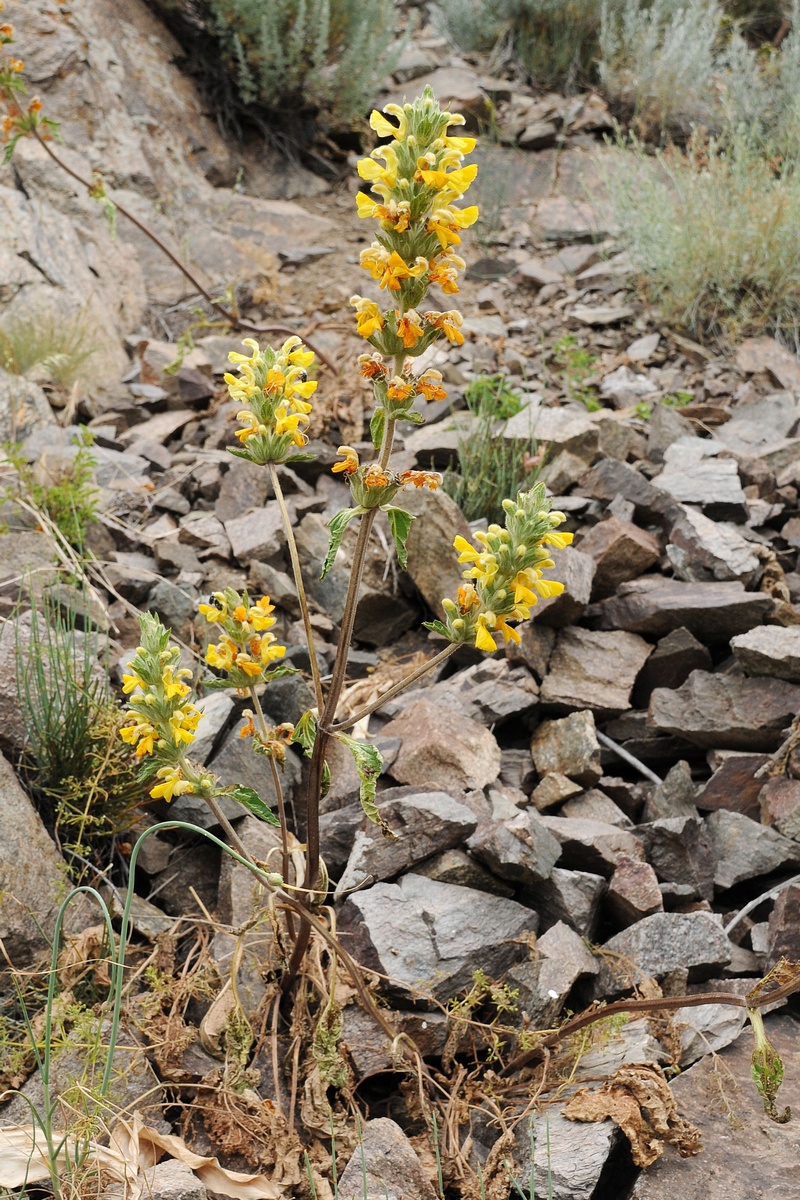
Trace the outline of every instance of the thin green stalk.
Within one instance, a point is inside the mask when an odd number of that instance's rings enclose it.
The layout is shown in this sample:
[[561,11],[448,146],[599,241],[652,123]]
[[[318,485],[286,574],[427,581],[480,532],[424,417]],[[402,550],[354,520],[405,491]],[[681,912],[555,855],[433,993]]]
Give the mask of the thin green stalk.
[[[274,787],[276,794],[281,838],[282,860],[282,873],[284,881],[288,882],[290,861],[289,856],[288,829],[283,791],[276,764],[271,756],[269,760]],[[255,715],[264,744],[269,741],[269,732],[264,714],[255,687],[251,686],[248,691],[254,706]]]
[[304,627],[318,712],[322,712],[324,701],[321,678],[310,619],[310,614],[295,537],[293,531],[291,520],[274,463],[269,463],[269,471],[275,497],[278,503],[286,535],[289,554]]

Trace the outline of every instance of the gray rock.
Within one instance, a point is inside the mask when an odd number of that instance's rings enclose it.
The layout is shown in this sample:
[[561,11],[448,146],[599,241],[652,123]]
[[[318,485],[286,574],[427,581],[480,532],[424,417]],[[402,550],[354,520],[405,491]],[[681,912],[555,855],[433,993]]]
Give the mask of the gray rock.
[[663,900],[658,885],[656,873],[650,863],[640,861],[621,854],[617,859],[616,866],[609,882],[606,897],[607,908],[617,922],[626,927],[653,913],[663,911]]
[[340,896],[370,879],[374,882],[390,879],[404,870],[408,871],[432,856],[460,845],[474,832],[478,822],[471,810],[445,793],[433,791],[401,796],[378,803],[381,817],[396,835],[395,839],[387,838],[375,824],[366,822],[356,835],[347,865],[336,890],[336,895]]
[[781,627],[769,625],[755,628],[731,639],[731,647],[738,662],[747,674],[753,676],[768,676],[800,683],[800,626]]
[[537,939],[535,957],[513,965],[506,974],[506,982],[520,992],[517,1000],[518,1008],[526,1013],[532,1028],[551,1028],[556,1024],[564,1004],[575,983],[584,978],[597,975],[599,968],[597,962],[582,937],[564,922],[557,922]]
[[416,873],[438,881],[506,897],[514,896],[514,888],[504,883],[491,874],[466,853],[457,849],[451,849],[416,867]]
[[339,930],[348,937],[348,948],[359,962],[386,975],[400,988],[429,990],[438,1001],[448,999],[470,984],[476,963],[495,978],[521,956],[520,935],[535,931],[538,921],[537,914],[514,901],[439,882],[414,874],[407,874],[396,884],[382,883],[351,895],[340,909]]
[[404,490],[397,503],[414,516],[407,542],[408,560],[408,573],[430,610],[440,619],[443,614],[441,600],[447,597],[454,598],[463,581],[462,572],[452,543],[458,534],[470,541],[472,533],[461,510],[443,490],[420,489]]
[[710,901],[713,897],[715,876],[715,846],[703,821],[697,815],[659,819],[639,826],[636,832],[642,841],[648,862],[652,865],[659,880],[670,883],[687,885],[692,888],[694,897]]
[[[688,465],[679,464],[680,460],[669,462],[662,473],[654,479],[653,483],[656,488],[682,503],[699,505],[709,518],[719,520],[744,521],[749,517],[736,461],[728,458],[704,457]],[[668,448],[666,458],[685,442],[697,442],[702,444],[702,439],[681,439]]]
[[37,428],[54,423],[54,416],[43,390],[36,383],[0,368],[0,441],[4,443],[13,442],[22,442]]
[[594,572],[594,563],[590,556],[571,546],[561,551],[555,551],[553,557],[556,567],[547,571],[547,578],[564,584],[564,591],[560,595],[540,600],[536,608],[535,616],[536,624],[558,628],[562,628],[580,620],[590,602]]
[[565,800],[581,793],[581,785],[574,782],[564,775],[555,771],[546,773],[541,780],[533,790],[530,798],[538,810],[543,811],[559,805]]
[[653,405],[651,420],[649,424],[647,450],[648,458],[653,462],[662,462],[666,450],[681,437],[694,436],[694,430],[690,422],[673,407],[660,403]]
[[145,1169],[143,1176],[147,1196],[152,1200],[207,1200],[207,1190],[188,1165],[175,1159],[168,1158],[152,1167]]
[[146,601],[146,610],[157,612],[164,625],[178,637],[188,640],[192,638],[193,621],[196,611],[196,597],[192,588],[177,585],[163,578],[151,588]]
[[531,1156],[533,1160],[534,1194],[554,1200],[591,1200],[610,1153],[620,1134],[610,1122],[583,1124],[571,1121],[564,1117],[555,1105],[527,1121],[521,1121],[516,1125],[514,1158],[517,1165],[517,1178],[526,1195],[531,1172]]
[[672,767],[662,783],[655,786],[647,797],[641,818],[647,822],[668,818],[697,817],[697,810],[695,802],[696,789],[691,776],[691,770],[685,760],[681,760]]
[[785,777],[781,775],[767,780],[759,794],[759,804],[762,824],[776,828],[779,833],[796,841],[800,841],[800,780]]
[[412,1147],[399,1125],[387,1118],[378,1118],[366,1122],[362,1128],[358,1144],[338,1181],[338,1195],[341,1200],[402,1200],[409,1195],[416,1200],[435,1200],[436,1194],[434,1187]]
[[469,718],[487,726],[530,712],[538,703],[538,688],[529,670],[523,665],[515,666],[506,659],[488,658],[461,671],[449,678],[429,686],[408,691],[383,706],[379,712],[391,718],[397,716],[415,701],[421,698],[447,709],[456,708]]
[[4,586],[4,591],[10,590],[12,583],[18,583],[18,591],[26,584],[35,582],[42,585],[54,582],[58,578],[55,566],[55,548],[51,539],[44,533],[32,530],[29,531],[10,532],[0,535],[0,551],[2,551],[2,561],[0,565],[0,585]]
[[[615,935],[605,943],[603,949],[609,952],[609,957],[602,957],[597,994],[601,995],[638,983],[643,977],[662,978],[679,969],[688,969],[690,978],[699,980],[731,962],[732,944],[722,931],[721,925],[710,913],[698,911],[689,913],[654,913]],[[611,956],[619,956],[616,964]]]
[[[788,958],[790,962],[797,962],[800,957],[800,887],[793,883],[780,890],[769,917],[766,942],[766,952],[761,969],[770,969],[782,957]],[[759,944],[755,942],[754,949]]]
[[708,1004],[678,1009],[671,1014],[673,1023],[678,1031],[681,1043],[680,1066],[684,1070],[708,1054],[715,1053],[734,1042],[741,1032],[747,1020],[745,1009],[727,1004]]
[[773,601],[765,594],[746,592],[741,582],[723,582],[691,583],[650,576],[621,585],[616,596],[603,602],[600,607],[600,629],[621,629],[642,634],[664,635],[683,626],[703,641],[716,642],[728,641],[734,635],[745,632],[761,622],[771,610]]
[[543,816],[540,821],[561,845],[561,865],[565,868],[599,873],[608,876],[612,874],[620,853],[635,858],[644,858],[642,846],[632,832],[599,821],[577,818]]
[[731,751],[714,752],[714,773],[697,799],[697,806],[704,811],[722,809],[742,812],[758,821],[760,815],[759,798],[764,781],[755,774],[767,763],[767,756]]
[[[277,501],[269,501],[264,507],[255,509],[224,521],[224,530],[230,543],[232,556],[235,561],[243,565],[252,559],[265,559],[277,554],[281,551],[285,543],[285,534],[280,511]],[[293,509],[290,497],[287,501],[291,517]]]
[[529,811],[523,811],[509,820],[492,822],[480,826],[469,840],[468,847],[471,853],[489,868],[492,873],[502,880],[524,885],[535,885],[549,878],[552,868],[560,857],[560,847],[557,841]]
[[557,709],[571,708],[593,710],[604,715],[615,715],[629,708],[632,690],[638,674],[650,653],[651,645],[633,633],[586,630],[577,626],[559,632],[546,677],[541,686],[541,702]]
[[715,432],[716,441],[738,454],[760,457],[766,447],[791,435],[795,430],[799,416],[796,396],[791,390],[767,395],[754,402],[737,408],[730,421],[723,424]]
[[646,524],[658,523],[670,506],[670,502],[661,490],[657,489],[639,472],[627,464],[615,459],[604,459],[584,475],[580,481],[579,494],[609,502],[621,497],[633,504],[636,519]]
[[671,527],[666,552],[678,579],[690,582],[713,580],[722,581],[739,580],[746,586],[753,584],[761,570],[761,564],[751,545],[733,526],[711,520],[701,512],[690,507],[683,507],[682,513]]
[[300,606],[294,582],[290,576],[269,564],[255,560],[251,560],[248,567],[250,579],[255,586],[253,590],[259,590],[269,596],[273,604],[281,608],[292,616],[300,617]]
[[[378,1025],[372,1015],[356,1004],[350,1004],[343,1011],[342,1041],[346,1047],[348,1056],[360,1081],[370,1075],[393,1071],[396,1067],[396,1046],[394,1056],[392,1041]],[[441,1056],[447,1039],[449,1019],[445,1013],[395,1010],[387,1014],[393,1028],[411,1038],[423,1057]]]
[[[215,515],[222,523],[239,518],[254,506],[259,508],[265,505],[270,490],[269,475],[266,469],[259,465],[236,459],[222,477],[219,493],[215,503]],[[228,365],[225,370],[231,370]]]
[[716,860],[714,881],[717,888],[725,890],[743,881],[800,865],[800,844],[770,828],[762,825],[741,813],[720,810],[710,814],[705,820]]
[[[254,914],[264,908],[266,892],[251,871],[227,854],[223,852],[219,876],[218,909],[220,920],[226,924],[237,928],[252,920]],[[245,815],[236,825],[237,832],[249,851],[258,862],[268,863],[271,870],[281,871],[280,849],[281,845],[280,831],[276,827],[269,825],[250,815]]]
[[[237,729],[233,729],[226,736],[221,747],[209,764],[209,768],[225,786],[237,784],[253,788],[265,803],[274,809],[278,803],[269,767],[264,759],[254,754],[248,739],[242,739]],[[200,796],[184,795],[174,799],[167,810],[170,816],[210,830],[216,828],[216,821]],[[286,799],[290,802],[300,778],[300,764],[295,754],[288,750],[281,776],[281,785]],[[229,820],[245,815],[246,810],[230,797],[221,797],[218,802],[222,810]]]
[[622,521],[612,516],[590,528],[579,543],[580,550],[592,558],[595,564],[592,600],[601,599],[613,594],[621,583],[634,579],[641,575],[658,561],[660,554],[658,542],[654,536],[629,522]]
[[551,772],[557,772],[586,786],[591,786],[598,782],[602,774],[600,759],[600,746],[597,738],[594,717],[590,710],[573,713],[562,719],[543,722],[534,733],[531,742],[531,752],[535,766],[541,777]]
[[570,799],[565,803],[560,811],[561,816],[575,819],[578,818],[598,821],[624,829],[631,828],[633,824],[631,820],[613,800],[599,789],[590,789]]
[[230,695],[223,691],[215,691],[197,700],[196,707],[204,714],[197,728],[197,735],[190,752],[190,758],[197,763],[204,764],[209,760],[234,710],[234,702]]
[[381,732],[385,738],[401,738],[402,744],[391,769],[393,777],[399,782],[457,793],[472,788],[483,788],[496,780],[500,770],[500,749],[493,735],[483,726],[457,712],[444,710],[424,697],[408,706],[400,716],[387,724]]
[[533,904],[545,925],[549,926],[563,920],[584,937],[592,938],[595,932],[602,898],[606,890],[606,880],[601,875],[579,870],[568,870],[558,867],[554,867],[548,880],[523,894],[525,901]]
[[790,723],[800,706],[800,688],[781,680],[764,678],[748,679],[736,676],[694,671],[684,685],[677,690],[657,689],[652,693],[647,724],[659,732],[676,733],[699,746],[751,750],[772,751],[780,744],[782,732]]
[[638,676],[633,695],[633,702],[638,707],[647,704],[654,687],[678,688],[684,683],[693,670],[711,670],[713,664],[709,650],[685,628],[677,628],[659,641]]

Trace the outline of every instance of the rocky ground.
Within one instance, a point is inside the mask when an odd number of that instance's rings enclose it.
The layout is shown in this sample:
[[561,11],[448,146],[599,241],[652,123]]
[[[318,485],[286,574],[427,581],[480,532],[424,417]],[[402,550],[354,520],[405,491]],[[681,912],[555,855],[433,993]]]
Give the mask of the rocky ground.
[[[383,752],[379,807],[398,840],[385,841],[364,824],[350,760],[336,761],[323,815],[323,853],[335,889],[338,931],[364,967],[387,977],[395,1018],[433,1064],[454,1063],[449,1000],[470,990],[477,969],[519,991],[510,1031],[554,1027],[567,1011],[653,981],[666,993],[746,990],[781,957],[798,959],[799,882],[776,889],[800,870],[800,755],[767,772],[800,708],[800,364],[769,337],[717,352],[665,327],[637,296],[601,187],[608,114],[598,96],[535,98],[514,82],[483,77],[427,30],[391,81],[392,99],[430,84],[478,123],[495,107],[498,131],[479,148],[482,225],[467,247],[464,346],[435,353],[451,402],[430,407],[425,427],[400,430],[400,467],[450,466],[471,416],[459,410],[467,382],[487,372],[508,375],[524,403],[496,437],[548,450],[542,471],[576,543],[555,555],[565,594],[540,604],[519,645],[489,658],[465,651],[414,690],[383,706],[362,730]],[[31,143],[23,142],[0,180],[6,238],[1,247],[3,314],[18,319],[74,311],[95,339],[89,379],[71,393],[0,372],[0,425],[47,478],[64,468],[78,423],[93,429],[102,509],[89,538],[97,562],[92,615],[109,638],[116,675],[138,641],[135,608],[156,609],[192,653],[202,649],[194,618],[198,598],[225,586],[268,593],[278,606],[291,661],[303,668],[302,633],[276,508],[263,473],[230,459],[231,405],[220,376],[241,336],[199,327],[178,371],[167,371],[198,300],[157,248],[121,220],[113,241],[102,213]],[[113,190],[186,256],[211,289],[233,284],[247,319],[299,331],[339,369],[321,369],[312,463],[281,471],[307,576],[319,658],[330,665],[349,575],[349,537],[328,579],[317,580],[331,515],[347,504],[347,491],[329,472],[338,443],[364,441],[365,394],[352,370],[359,350],[346,300],[364,285],[357,252],[369,238],[353,212],[354,172],[339,184],[227,147],[172,63],[180,50],[143,4],[77,0],[70,10],[38,2],[9,7],[32,78],[62,122],[67,162],[102,169]],[[795,1195],[796,1126],[769,1123],[751,1094],[743,1009],[711,1005],[675,1012],[668,1037],[641,1017],[586,1046],[554,1105],[527,1121],[532,1082],[462,1112],[472,1165],[485,1162],[507,1128],[521,1186],[563,1200],[713,1196]],[[0,886],[0,936],[17,967],[33,962],[63,888],[63,863],[11,767],[26,739],[17,694],[17,644],[31,624],[15,610],[20,577],[32,570],[58,594],[52,540],[7,504],[10,530],[0,538],[0,747]],[[353,712],[435,648],[419,625],[460,582],[451,540],[470,526],[444,493],[408,495],[415,516],[406,577],[379,531],[362,588],[347,698]],[[176,934],[176,922],[214,917],[211,955],[224,972],[232,937],[254,914],[249,876],[206,846],[153,838],[135,883],[141,944]],[[390,1049],[356,1003],[347,1004],[343,1032],[354,1092],[369,1109],[363,1144],[371,1194],[434,1196],[435,1168],[408,1095],[392,1083]],[[614,1125],[574,1123],[559,1111],[576,1086],[608,1077],[622,1062],[684,1067],[673,1087],[682,1113],[699,1125],[706,1151],[683,1162],[673,1149],[639,1178]],[[161,1118],[175,1114],[166,1086],[196,1087],[220,1068],[206,1041],[187,1040],[177,1066],[139,1052],[125,1103],[146,1092]],[[237,702],[211,693],[199,755],[225,780],[270,790],[240,738]],[[275,720],[296,720],[314,701],[303,674],[271,684],[264,703]],[[785,1102],[797,1101],[800,1075],[796,1024],[785,1012],[770,1023],[786,1061]],[[259,859],[273,845],[269,831],[233,806],[231,814]],[[249,952],[248,1015],[255,1020],[265,996],[256,947]],[[212,828],[210,814],[183,796],[169,814]],[[290,753],[284,780],[289,799],[302,796],[302,762]],[[339,1183],[342,1197],[363,1186],[358,1154]],[[225,1146],[201,1120],[193,1131],[203,1149]],[[257,1103],[276,1100],[270,1071],[253,1090]],[[12,1099],[0,1113],[5,1125],[25,1118]],[[211,1000],[194,997],[193,1022],[202,1024]]]

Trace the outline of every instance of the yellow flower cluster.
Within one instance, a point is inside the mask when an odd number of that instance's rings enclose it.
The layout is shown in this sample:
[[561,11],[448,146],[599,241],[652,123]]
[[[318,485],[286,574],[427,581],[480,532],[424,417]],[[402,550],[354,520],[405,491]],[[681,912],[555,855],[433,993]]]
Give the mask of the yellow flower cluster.
[[245,690],[272,677],[272,666],[285,655],[286,647],[278,644],[275,635],[270,632],[276,620],[270,615],[275,609],[266,595],[252,605],[246,593],[242,596],[232,589],[213,593],[211,603],[198,605],[199,611],[209,624],[220,626],[219,641],[209,645],[206,652],[206,662],[215,669],[225,673],[234,687]]
[[144,758],[151,757],[164,763],[160,770],[148,772],[162,780],[149,791],[152,797],[170,800],[176,795],[195,792],[196,780],[190,781],[185,774],[185,750],[195,740],[197,725],[203,715],[192,702],[192,690],[186,680],[191,678],[191,671],[179,668],[180,652],[177,647],[168,646],[168,633],[155,618],[147,616],[142,619],[143,644],[138,647],[129,665],[129,673],[123,674],[123,692],[130,697],[124,725],[120,730],[121,739],[135,748],[136,757]]
[[391,500],[399,489],[408,486],[435,490],[442,484],[442,477],[438,472],[418,470],[407,470],[397,473],[376,463],[361,465],[357,450],[345,444],[339,447],[337,453],[344,460],[331,467],[332,473],[341,473],[346,480],[357,503],[366,509],[383,506]]
[[[404,357],[418,357],[442,334],[455,344],[463,343],[461,314],[456,311],[421,310],[422,300],[433,283],[447,295],[458,292],[458,274],[466,265],[453,249],[461,243],[460,232],[478,220],[478,206],[461,207],[457,204],[477,175],[477,165],[463,166],[463,158],[475,148],[475,138],[452,136],[451,127],[465,124],[463,116],[441,111],[429,87],[413,104],[385,106],[384,114],[374,110],[369,123],[380,137],[393,139],[357,164],[360,177],[369,182],[372,196],[360,191],[355,199],[359,217],[378,220],[380,230],[374,242],[361,253],[361,265],[393,300],[385,312],[375,301],[355,294],[350,301],[356,311],[357,331],[381,354],[394,357],[396,366],[388,381],[403,384],[406,409],[418,394],[430,398],[422,384],[403,363]],[[385,405],[386,371],[374,376],[377,404]]]
[[258,464],[290,462],[306,456],[297,454],[307,443],[307,433],[312,405],[308,402],[317,387],[317,382],[307,378],[307,370],[314,361],[314,354],[304,347],[299,337],[293,336],[288,339],[277,352],[268,346],[262,351],[254,339],[248,338],[242,343],[252,351],[249,356],[236,352],[229,353],[229,360],[238,367],[239,376],[228,373],[224,376],[231,397],[243,406],[236,416],[242,427],[235,434],[242,447],[231,452]]
[[454,542],[461,564],[468,564],[463,576],[468,582],[459,589],[456,601],[444,599],[446,622],[433,622],[428,625],[454,642],[473,642],[478,649],[492,651],[498,649],[494,634],[500,633],[506,642],[521,640],[518,631],[508,622],[526,620],[539,597],[560,595],[564,584],[543,578],[543,572],[554,567],[549,548],[563,549],[572,542],[572,533],[557,532],[556,528],[565,518],[561,512],[553,512],[543,484],[536,484],[531,491],[519,493],[516,500],[504,500],[505,528],[493,523],[486,532],[475,533],[475,546],[459,535]]

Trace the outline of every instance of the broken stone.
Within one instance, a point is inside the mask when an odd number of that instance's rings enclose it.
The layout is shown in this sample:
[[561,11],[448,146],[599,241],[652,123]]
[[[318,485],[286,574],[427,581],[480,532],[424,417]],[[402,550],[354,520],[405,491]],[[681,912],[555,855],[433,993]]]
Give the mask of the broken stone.
[[559,921],[537,939],[536,957],[511,966],[506,976],[506,983],[518,990],[517,1005],[530,1019],[530,1028],[547,1029],[556,1025],[564,1003],[575,984],[581,979],[598,974],[598,964],[581,937],[566,923]]
[[[350,1004],[343,1011],[342,1041],[360,1081],[371,1075],[393,1071],[395,1067],[392,1042],[376,1022],[374,1017],[356,1004]],[[424,1012],[420,1013],[395,1010],[388,1014],[393,1028],[411,1038],[415,1046],[423,1057],[439,1057],[444,1049],[447,1037],[449,1020],[447,1014],[436,1012]]]
[[605,823],[586,819],[544,816],[540,820],[545,828],[561,845],[561,866],[575,870],[585,870],[609,876],[613,873],[619,855],[624,854],[630,857],[642,859],[644,855],[641,844],[633,833]]
[[733,752],[729,752],[697,798],[697,807],[705,811],[723,809],[740,812],[754,819],[759,820],[759,798],[764,780],[756,774],[767,761],[767,756]]
[[381,707],[380,713],[394,719],[410,704],[422,698],[445,709],[456,708],[469,718],[489,727],[513,717],[530,712],[538,702],[538,688],[528,669],[523,666],[514,666],[506,659],[485,659],[447,679],[425,688],[410,690]]
[[669,507],[670,501],[639,472],[627,464],[615,459],[603,459],[582,476],[579,486],[579,494],[607,502],[613,501],[620,496],[634,505],[636,519],[646,524],[658,523]]
[[[546,196],[536,204],[531,215],[531,221],[547,241],[565,243],[595,240],[601,233],[599,226],[602,222],[595,210],[590,204],[561,195]],[[626,315],[632,315],[633,310],[624,310]],[[601,319],[600,324],[608,323]]]
[[[694,443],[704,446],[703,439],[691,438],[677,441],[671,445],[665,455],[666,467],[653,481],[654,486],[682,503],[698,505],[709,518],[717,520],[746,521],[748,514],[744,493],[739,477],[737,464],[734,459],[708,456],[686,464],[686,448]],[[717,451],[721,448],[715,445],[713,450]]]
[[533,288],[537,289],[549,284],[563,284],[564,277],[561,271],[555,269],[538,258],[532,257],[523,261],[517,268],[517,274],[522,281]]
[[678,734],[698,746],[765,751],[775,750],[780,743],[783,730],[790,724],[800,705],[800,689],[782,680],[763,678],[753,679],[694,671],[682,687],[675,690],[656,688],[652,694],[648,714],[648,725],[657,731]]
[[381,732],[385,738],[400,737],[402,744],[391,769],[393,777],[399,782],[457,793],[472,788],[483,788],[496,780],[500,770],[500,749],[494,736],[483,726],[458,712],[444,710],[438,705],[421,697],[408,706],[401,715],[388,723]]
[[695,802],[696,790],[688,763],[683,759],[672,767],[662,783],[655,786],[645,802],[642,819],[647,822],[670,818],[697,817],[697,810]]
[[759,802],[762,824],[776,828],[779,833],[800,842],[800,780],[780,776],[773,778],[769,778],[759,794]]
[[440,882],[453,884],[501,896],[512,897],[515,889],[505,884],[487,871],[468,855],[461,850],[451,849],[416,867],[417,873]]
[[564,921],[584,937],[592,938],[596,930],[602,898],[606,890],[606,881],[602,875],[580,870],[569,870],[559,867],[554,867],[549,879],[524,893],[524,899],[536,908],[544,925],[548,927],[559,921]]
[[591,557],[596,564],[591,599],[602,599],[613,594],[621,583],[637,578],[657,562],[660,556],[659,546],[655,537],[629,522],[624,522],[612,517],[590,528],[579,543],[580,550]]
[[625,352],[628,358],[636,362],[644,364],[650,360],[658,349],[661,339],[661,335],[657,333],[653,333],[640,337],[628,346]]
[[662,403],[657,403],[653,407],[648,430],[647,455],[652,462],[659,463],[663,461],[665,453],[673,443],[682,438],[695,436],[692,424],[673,407]]
[[800,865],[800,845],[771,828],[762,825],[741,813],[719,810],[706,817],[706,825],[712,844],[716,862],[713,881],[718,889],[726,890],[741,882],[784,869]]
[[666,552],[678,578],[690,582],[709,580],[740,580],[746,587],[755,581],[761,570],[761,564],[752,547],[733,527],[713,521],[695,509],[685,507],[671,527]]
[[687,969],[692,980],[705,978],[731,961],[732,945],[715,916],[703,911],[687,913],[654,913],[615,935],[604,944],[603,948],[609,955],[602,955],[597,994],[602,995],[635,985],[646,977],[661,979],[677,970]]
[[638,674],[651,651],[651,645],[632,633],[593,631],[572,627],[559,633],[548,671],[541,688],[541,703],[560,708],[590,709],[606,715],[614,715],[629,708],[632,690]]
[[759,593],[746,592],[740,582],[689,583],[655,576],[650,576],[621,585],[616,596],[602,602],[600,609],[600,629],[619,629],[644,634],[663,635],[682,627],[705,641],[722,642],[761,623],[770,611],[773,603],[770,597]]
[[619,1137],[618,1130],[609,1122],[586,1124],[570,1121],[554,1106],[526,1121],[518,1122],[515,1130],[514,1157],[522,1186],[527,1188],[527,1182],[533,1174],[534,1195],[560,1200],[589,1200],[596,1192],[596,1188],[613,1146]]
[[521,956],[520,936],[536,930],[538,915],[515,901],[436,881],[410,873],[395,883],[381,883],[350,896],[341,908],[338,925],[340,933],[346,933],[351,954],[368,969],[377,970],[404,988],[430,990],[437,1000],[446,1000],[470,985],[476,962],[494,979]]
[[750,630],[731,639],[731,648],[744,671],[751,676],[768,676],[800,683],[800,625],[786,627],[765,625]]
[[651,864],[634,859],[626,855],[619,855],[606,892],[606,904],[609,912],[619,925],[626,927],[641,919],[654,913],[663,911],[663,901],[655,871]]
[[338,1181],[337,1189],[340,1200],[401,1200],[410,1195],[416,1200],[436,1200],[436,1192],[420,1161],[399,1125],[387,1118],[378,1118],[368,1121],[362,1126],[358,1144]]
[[652,865],[659,880],[673,884],[683,884],[693,888],[693,896],[710,901],[713,897],[715,875],[714,846],[703,821],[697,815],[659,819],[639,826],[635,832],[642,840],[648,862]]
[[548,878],[561,853],[559,843],[530,812],[519,813],[510,820],[496,821],[479,826],[468,842],[469,851],[500,879],[524,885],[534,885]]
[[602,774],[600,759],[600,746],[597,738],[594,717],[590,710],[573,713],[562,719],[543,722],[534,733],[530,747],[535,767],[541,777],[551,772],[557,772],[585,786],[591,786],[598,782]]
[[[285,542],[285,535],[281,514],[277,501],[271,501],[262,508],[258,508],[224,521],[224,529],[230,542],[233,559],[243,565],[252,559],[265,559],[279,553],[282,549]],[[291,506],[291,500],[287,500],[287,506]]]
[[563,583],[565,589],[560,595],[541,599],[536,610],[536,624],[558,628],[573,624],[582,618],[590,601],[594,574],[594,564],[590,556],[572,547],[554,553],[555,568],[548,571],[548,579]]
[[768,970],[783,956],[787,957],[791,963],[800,960],[800,887],[795,882],[781,889],[775,901],[768,923],[766,958],[764,969]]
[[407,540],[408,562],[408,574],[430,609],[438,617],[442,617],[441,600],[445,597],[454,597],[463,581],[453,544],[454,536],[460,535],[471,541],[472,533],[461,510],[443,490],[430,491],[426,488],[405,490],[402,495],[402,507],[416,518],[412,523]]
[[554,628],[538,625],[538,618],[536,623],[530,621],[518,626],[520,637],[520,643],[510,642],[506,648],[506,656],[510,662],[523,661],[540,683],[546,674],[551,653],[555,644],[556,634]]
[[634,373],[628,366],[623,365],[605,376],[601,382],[599,388],[601,395],[610,398],[617,408],[624,409],[636,405],[643,397],[650,396],[658,392],[658,388],[647,375]]
[[750,374],[766,371],[773,375],[777,383],[788,391],[800,391],[800,364],[792,352],[774,338],[764,336],[747,338],[737,347],[735,357],[736,365],[744,372]]
[[581,785],[574,782],[559,772],[554,771],[546,774],[533,790],[530,798],[538,810],[542,811],[560,804],[569,797],[577,795],[582,791]]
[[583,324],[594,327],[603,327],[618,324],[634,315],[634,311],[631,307],[622,305],[602,305],[598,306],[576,305],[572,308],[571,317]]
[[568,801],[561,810],[560,815],[565,817],[586,819],[598,821],[621,828],[631,828],[633,822],[611,798],[598,789],[591,789]]
[[142,1171],[145,1191],[150,1200],[207,1200],[208,1194],[204,1185],[187,1164],[173,1158],[169,1158]]
[[708,649],[685,628],[677,628],[659,641],[638,676],[633,695],[633,701],[637,706],[646,705],[655,686],[675,689],[680,687],[694,670],[712,670],[712,660]]

